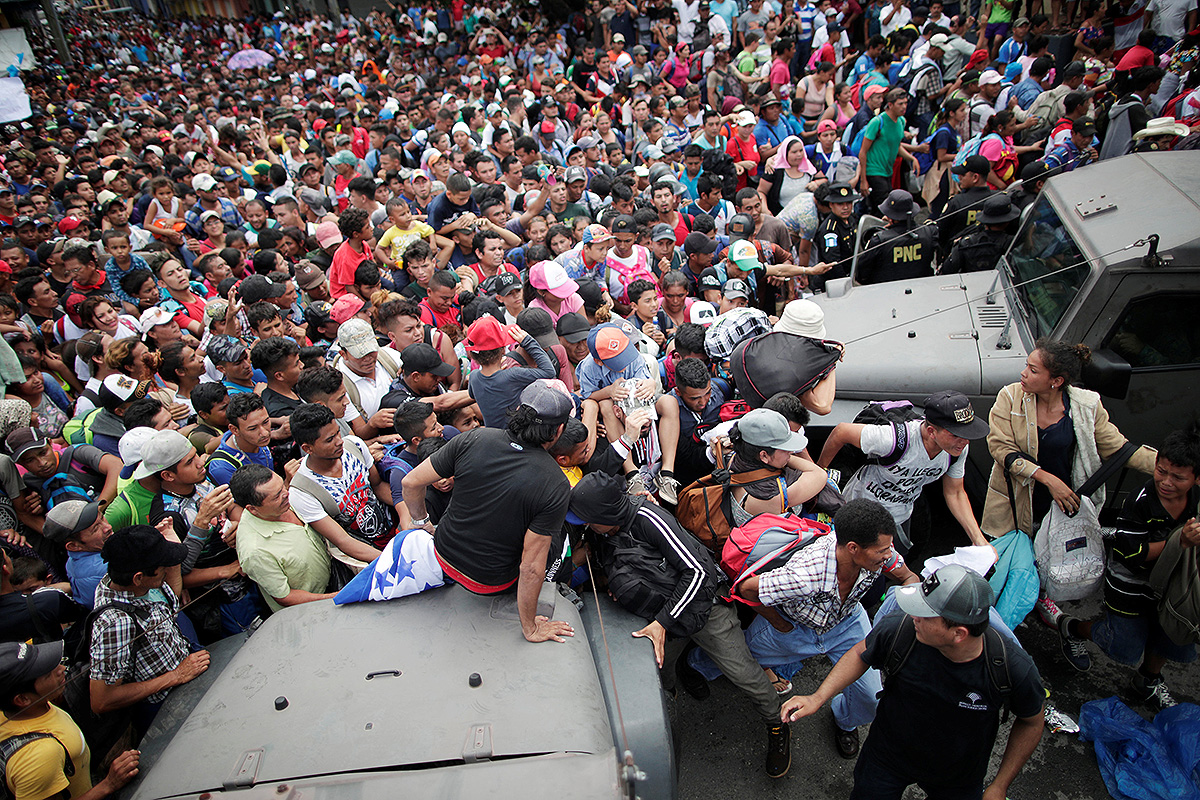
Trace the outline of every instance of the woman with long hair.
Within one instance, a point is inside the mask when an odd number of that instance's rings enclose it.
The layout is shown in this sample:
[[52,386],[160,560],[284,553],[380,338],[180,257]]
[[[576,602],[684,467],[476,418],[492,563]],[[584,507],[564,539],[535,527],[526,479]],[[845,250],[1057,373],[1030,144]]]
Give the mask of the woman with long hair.
[[982,134],[983,138],[979,150],[979,155],[986,157],[992,166],[988,176],[988,184],[993,189],[1005,189],[1017,176],[1020,156],[1025,153],[1042,153],[1046,142],[1043,140],[1031,145],[1017,146],[1012,138],[1019,131],[1036,123],[1036,117],[1031,117],[1023,123],[1018,122],[1013,112],[1006,109],[993,114],[988,120]]
[[[1111,421],[1098,393],[1076,386],[1091,355],[1088,346],[1041,339],[1027,358],[1019,381],[1000,389],[989,417],[988,449],[994,458],[980,528],[990,536],[1000,536],[1017,529],[1033,537],[1053,503],[1065,514],[1074,514],[1081,504],[1076,489],[1128,441]],[[1143,445],[1130,458],[1127,466],[1152,475],[1156,452]],[[1056,625],[1061,614],[1051,599],[1043,596],[1035,606],[1046,624]],[[1103,486],[1091,496],[1098,508],[1104,504],[1105,492]]]

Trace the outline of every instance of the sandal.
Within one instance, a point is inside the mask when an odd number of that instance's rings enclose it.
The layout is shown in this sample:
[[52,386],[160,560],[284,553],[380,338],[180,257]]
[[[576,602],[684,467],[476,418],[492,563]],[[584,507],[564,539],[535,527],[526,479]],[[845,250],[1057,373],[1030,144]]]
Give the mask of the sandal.
[[778,695],[783,696],[789,694],[793,688],[792,683],[787,679],[779,676],[771,669],[767,668],[764,671]]

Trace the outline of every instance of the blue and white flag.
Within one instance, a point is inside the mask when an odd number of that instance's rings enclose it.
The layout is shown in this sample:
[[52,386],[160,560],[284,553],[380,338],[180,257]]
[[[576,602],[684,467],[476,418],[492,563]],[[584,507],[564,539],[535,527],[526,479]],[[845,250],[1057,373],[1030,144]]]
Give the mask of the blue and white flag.
[[388,600],[414,594],[444,585],[444,575],[436,559],[432,534],[422,529],[411,529],[399,532],[385,547],[380,556],[353,578],[334,598],[335,604]]

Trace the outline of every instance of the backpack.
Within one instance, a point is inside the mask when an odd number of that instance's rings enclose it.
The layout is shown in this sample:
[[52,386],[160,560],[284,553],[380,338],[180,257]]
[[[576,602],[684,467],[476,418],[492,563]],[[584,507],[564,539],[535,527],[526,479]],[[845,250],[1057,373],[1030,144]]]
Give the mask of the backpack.
[[841,357],[841,349],[833,342],[815,339],[781,331],[773,331],[747,340],[738,345],[730,358],[730,371],[739,392],[751,407],[761,407],[774,394],[784,392],[800,396],[814,387],[832,371]]
[[[1006,701],[1011,694],[1013,685],[1008,662],[1008,645],[1003,638],[993,627],[989,626],[984,635],[983,653],[991,684]],[[917,639],[912,617],[906,614],[900,624],[889,648],[883,664],[879,669],[885,693],[888,683],[901,669],[912,651]],[[1004,713],[1007,717],[1007,706]]]
[[75,775],[75,766],[66,745],[52,734],[44,732],[31,732],[13,736],[0,741],[0,800],[10,800],[13,796],[8,788],[7,779],[7,762],[23,747],[35,741],[47,738],[53,739],[59,743],[64,752],[63,775],[69,779]]
[[87,444],[92,444],[94,438],[92,427],[102,408],[96,408],[83,415],[74,417],[66,422],[60,435],[63,440],[72,445]]
[[1168,537],[1159,557],[1155,562],[1149,580],[1158,598],[1157,618],[1162,628],[1174,643],[1181,645],[1200,642],[1200,559],[1195,548],[1183,548],[1180,538],[1181,526]]
[[722,195],[724,199],[732,202],[737,191],[738,177],[735,164],[731,156],[722,150],[709,149],[704,151],[702,159],[702,171],[712,176],[716,176],[720,178],[722,189]]
[[783,481],[781,470],[764,468],[742,473],[734,474],[725,468],[719,443],[714,443],[718,466],[710,475],[702,477],[679,492],[676,517],[680,525],[692,534],[715,554],[720,555],[733,528],[732,487],[748,484],[767,478],[775,478],[780,484],[781,498],[786,498],[787,488]]
[[[672,596],[679,584],[679,571],[669,563],[658,549],[638,539],[625,530],[619,530],[611,535],[595,537],[599,562],[606,576],[608,591],[623,608],[644,619],[655,619],[667,598]],[[724,576],[716,567],[711,556],[692,538],[681,539],[700,566],[704,579],[695,597],[713,599],[723,592],[725,583]],[[686,612],[667,630],[674,636],[687,637],[699,631],[707,622],[709,603],[700,603],[696,607],[706,609],[703,614]]]
[[883,425],[890,424],[893,428],[895,444],[891,452],[883,456],[869,457],[868,462],[889,468],[900,460],[908,446],[908,437],[907,422],[925,418],[910,401],[878,401],[868,403],[852,421],[857,424],[874,425]]
[[[747,523],[732,530],[722,549],[720,566],[729,578],[734,589],[747,578],[781,567],[797,552],[831,531],[831,526],[791,514],[779,515],[764,513],[756,516]],[[737,600],[752,606],[758,606],[762,604],[741,598],[735,592],[731,595]]]
[[932,70],[937,69],[937,65],[930,62],[927,62],[914,68],[909,69],[906,74],[902,73],[897,84],[898,87],[903,88],[913,99],[912,87],[918,77],[928,73]]
[[[372,546],[377,546],[375,542],[371,541],[362,534],[354,524],[354,514],[343,512],[338,503],[328,490],[318,482],[297,471],[289,484],[310,495],[319,502],[325,513],[342,527],[352,537]],[[347,448],[368,470],[374,464],[373,460],[365,457],[360,447],[352,443],[347,443]],[[381,508],[390,509],[386,504],[380,503]],[[403,474],[411,470],[410,466]]]
[[47,511],[51,509],[58,503],[69,500],[82,500],[86,502],[91,502],[95,499],[70,473],[73,455],[76,445],[71,445],[61,452],[59,458],[60,466],[65,463],[66,467],[52,475],[43,482],[40,492]]
[[114,601],[96,607],[80,624],[79,638],[68,636],[65,651],[68,663],[64,698],[67,709],[94,753],[107,753],[128,728],[133,718],[134,706],[98,714],[92,710],[90,692],[91,646],[94,624],[99,615],[109,609],[117,609],[131,618],[136,632],[130,642],[129,670],[123,679],[127,681],[132,679],[138,658],[146,640],[147,632],[144,624],[148,617],[148,611],[126,602]]
[[735,399],[723,403],[718,410],[718,414],[720,421],[725,422],[735,420],[740,418],[750,411],[751,407],[742,399]]
[[952,167],[964,166],[967,158],[978,153],[982,145],[987,138],[994,136],[999,138],[999,134],[994,133],[985,135],[981,132],[961,145],[953,161]]

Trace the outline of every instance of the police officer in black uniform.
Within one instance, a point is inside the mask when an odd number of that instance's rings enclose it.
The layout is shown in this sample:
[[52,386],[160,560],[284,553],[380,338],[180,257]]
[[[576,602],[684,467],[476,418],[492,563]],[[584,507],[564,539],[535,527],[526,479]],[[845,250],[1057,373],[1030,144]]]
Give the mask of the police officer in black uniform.
[[913,225],[914,205],[912,195],[904,190],[893,190],[880,205],[880,211],[887,220],[886,226],[876,230],[868,241],[859,257],[856,278],[861,284],[869,284],[932,276],[935,253],[938,242],[938,228],[932,224]]
[[849,277],[859,217],[854,211],[855,203],[862,199],[847,182],[828,184],[824,199],[832,211],[820,224],[814,236],[819,262],[834,264],[832,268],[823,274],[810,276],[809,287],[814,292],[823,292],[827,280]]
[[994,270],[1002,254],[1008,249],[1013,237],[1008,231],[1010,224],[1020,216],[1020,211],[1015,207],[1006,193],[997,193],[985,200],[977,218],[978,230],[960,238],[939,270],[941,274]]
[[987,179],[991,166],[987,158],[976,154],[966,158],[963,164],[952,167],[951,171],[959,176],[959,192],[949,200],[942,217],[938,220],[940,252],[946,255],[952,248],[955,240],[976,223],[976,218],[982,207],[982,201],[996,192],[987,186]]

